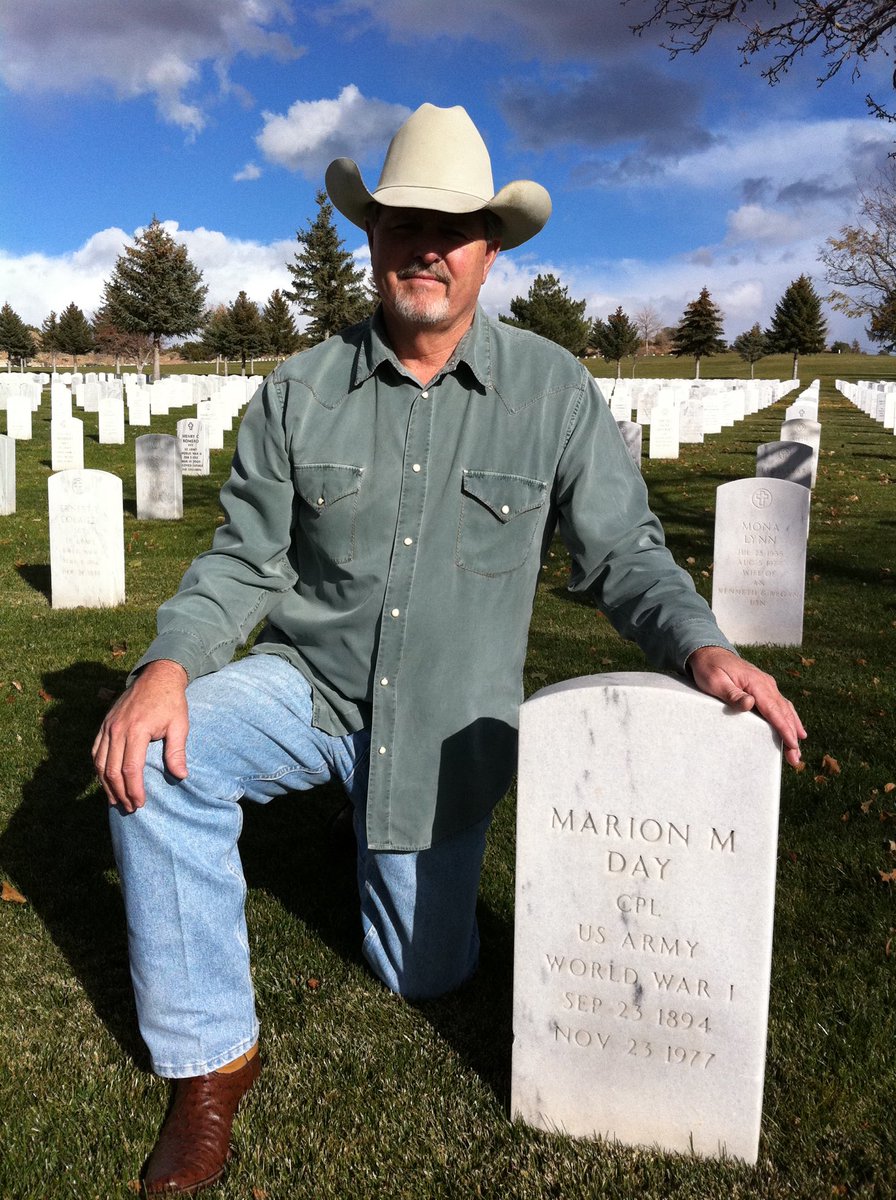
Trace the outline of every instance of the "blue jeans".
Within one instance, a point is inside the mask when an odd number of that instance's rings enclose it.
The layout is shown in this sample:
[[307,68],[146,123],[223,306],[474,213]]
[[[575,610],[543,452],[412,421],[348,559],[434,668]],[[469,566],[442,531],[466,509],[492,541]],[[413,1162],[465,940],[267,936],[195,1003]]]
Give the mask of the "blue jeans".
[[393,991],[414,999],[433,997],[457,988],[476,970],[479,948],[475,906],[488,820],[423,852],[369,852],[364,834],[369,737],[366,731],[337,738],[311,726],[311,689],[301,673],[280,657],[267,654],[249,656],[189,685],[190,731],[187,746],[188,779],[179,782],[164,771],[161,742],[150,744],[145,775],[146,805],[132,814],[110,809],[112,839],[124,893],[132,976],[141,1031],[157,1074],[175,1078],[207,1073],[252,1047],[258,1036],[244,909],[246,887],[237,846],[242,824],[241,799],[264,803],[276,796],[305,791],[332,778],[340,780],[354,806],[363,954],[374,973]]

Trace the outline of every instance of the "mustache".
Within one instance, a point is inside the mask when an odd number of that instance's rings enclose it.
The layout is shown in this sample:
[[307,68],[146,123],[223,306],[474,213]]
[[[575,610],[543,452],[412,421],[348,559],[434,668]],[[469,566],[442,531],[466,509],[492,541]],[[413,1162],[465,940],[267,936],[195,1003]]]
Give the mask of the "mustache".
[[446,268],[439,263],[434,263],[428,266],[416,260],[396,273],[399,280],[403,280],[411,278],[428,277],[446,284],[450,283],[450,277]]

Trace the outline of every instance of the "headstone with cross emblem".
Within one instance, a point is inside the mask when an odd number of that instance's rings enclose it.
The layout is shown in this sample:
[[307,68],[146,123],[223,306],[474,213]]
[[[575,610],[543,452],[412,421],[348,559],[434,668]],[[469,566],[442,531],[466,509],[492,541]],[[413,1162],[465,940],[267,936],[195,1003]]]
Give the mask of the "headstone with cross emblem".
[[810,489],[790,481],[770,477],[735,480],[717,488],[715,525],[712,609],[723,632],[735,644],[800,645],[802,637],[806,552],[810,499]]

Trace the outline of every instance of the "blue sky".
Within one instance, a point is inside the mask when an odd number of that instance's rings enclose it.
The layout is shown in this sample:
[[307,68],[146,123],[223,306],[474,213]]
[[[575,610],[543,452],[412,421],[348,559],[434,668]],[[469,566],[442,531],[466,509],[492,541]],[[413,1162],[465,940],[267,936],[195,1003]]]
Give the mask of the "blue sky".
[[[496,189],[513,178],[535,178],[551,191],[555,213],[539,237],[500,258],[482,296],[489,312],[505,312],[538,273],[554,272],[593,316],[605,316],[621,304],[630,315],[649,305],[670,325],[705,285],[723,312],[729,338],[769,318],[786,285],[805,272],[826,292],[818,248],[856,214],[857,198],[893,147],[895,129],[867,116],[863,96],[876,87],[889,90],[888,60],[866,65],[858,82],[845,73],[818,89],[819,60],[806,59],[774,89],[760,78],[761,63],[741,67],[735,33],[722,31],[700,55],[670,59],[654,34],[635,39],[629,27],[653,6],[646,0],[405,0],[32,0],[0,8],[0,297],[34,325],[74,300],[90,316],[124,244],[156,214],[184,244],[209,285],[209,303],[231,302],[241,289],[262,304],[276,287],[287,288],[296,232],[316,214],[314,196],[330,158],[354,157],[373,189],[391,133],[420,102],[465,105],[490,146]],[[865,342],[863,324],[827,310],[831,335]],[[347,248],[364,258],[364,234],[337,218]]]

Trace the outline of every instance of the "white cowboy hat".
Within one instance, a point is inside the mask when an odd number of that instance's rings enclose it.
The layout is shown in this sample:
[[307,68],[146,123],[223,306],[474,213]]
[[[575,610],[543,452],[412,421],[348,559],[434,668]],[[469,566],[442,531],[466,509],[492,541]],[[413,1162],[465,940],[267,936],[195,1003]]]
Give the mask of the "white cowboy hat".
[[391,140],[377,187],[372,194],[364,184],[357,164],[349,158],[335,159],[326,170],[326,191],[337,210],[359,227],[364,228],[371,202],[393,207],[419,208],[452,213],[493,212],[502,224],[502,249],[512,249],[532,237],[544,226],[551,213],[551,197],[542,185],[526,179],[511,182],[495,194],[489,153],[482,138],[465,109],[460,106],[445,109],[424,102],[404,123]]

